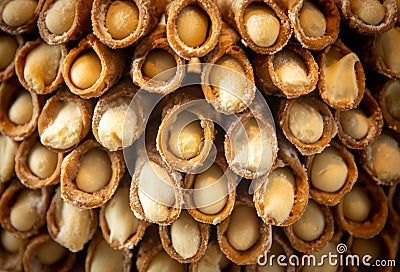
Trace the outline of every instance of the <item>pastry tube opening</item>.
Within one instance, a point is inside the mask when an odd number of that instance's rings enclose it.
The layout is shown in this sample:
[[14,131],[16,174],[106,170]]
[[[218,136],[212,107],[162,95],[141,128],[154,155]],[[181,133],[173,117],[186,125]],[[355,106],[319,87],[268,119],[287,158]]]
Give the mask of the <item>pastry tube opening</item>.
[[222,17],[229,25],[237,30],[242,38],[242,42],[245,46],[249,46],[251,49],[260,54],[274,54],[283,48],[288,42],[292,34],[292,29],[288,18],[283,9],[278,5],[277,1],[272,0],[258,1],[247,1],[241,0],[231,1],[219,0],[217,2],[221,11]]
[[57,89],[63,82],[62,74],[61,72],[63,63],[67,55],[67,49],[65,45],[50,45],[41,39],[40,38],[33,41],[28,41],[18,52],[15,58],[15,70],[19,80],[24,88],[32,92],[42,95],[51,93],[57,90]]
[[400,101],[399,103],[400,97],[400,80],[387,79],[383,85],[378,91],[377,96],[378,102],[383,114],[383,118],[385,122],[386,126],[399,133],[400,133]]
[[177,54],[175,52],[170,46],[166,37],[166,33],[165,26],[160,24],[154,31],[138,43],[135,49],[132,60],[130,74],[134,84],[150,92],[165,94],[175,91],[181,85],[186,73],[185,60]]
[[11,178],[15,176],[15,159],[17,152],[19,143],[13,140],[9,137],[1,133],[0,134],[0,184],[7,184],[5,183],[11,179]]
[[4,270],[9,271],[22,271],[23,266],[22,263],[24,252],[29,240],[17,237],[10,232],[4,229],[0,228],[0,265]]
[[187,59],[194,57],[202,57],[209,53],[217,44],[221,33],[222,23],[221,15],[216,2],[208,0],[181,0],[177,1],[171,1],[168,5],[166,11],[166,31],[167,39],[172,49],[181,57]]
[[11,35],[7,33],[0,30],[0,51],[3,52],[0,57],[0,81],[4,81],[14,76],[15,72],[15,60],[17,53],[21,48],[24,44],[24,38],[20,35]]
[[45,2],[43,7],[40,12],[37,23],[40,36],[49,44],[60,44],[79,39],[91,29],[90,15],[92,6],[92,1],[76,0],[50,0]]
[[40,12],[46,0],[5,0],[0,3],[0,29],[8,33],[13,35],[33,32],[37,26],[36,22]]
[[329,206],[333,206],[339,203],[344,196],[346,194],[351,190],[358,177],[358,169],[353,155],[346,147],[336,140],[332,140],[329,146],[324,149],[321,153],[312,155],[305,158],[305,164],[310,185],[310,196],[317,202]]
[[93,139],[88,139],[76,148],[64,158],[61,168],[61,174],[60,181],[62,198],[68,203],[78,208],[85,209],[90,209],[98,207],[110,200],[117,188],[124,173],[126,168],[123,155],[121,151],[109,151],[103,147]]
[[34,189],[55,184],[59,182],[62,161],[64,157],[64,153],[58,153],[45,147],[40,141],[38,136],[36,133],[25,139],[19,146],[16,157],[15,171],[21,183],[30,188]]
[[123,50],[115,50],[111,49],[104,44],[96,37],[92,33],[80,40],[79,44],[74,48],[70,50],[64,61],[62,68],[62,74],[65,82],[71,92],[85,99],[99,97],[112,87],[121,77],[124,69],[128,60],[125,56],[126,52]]

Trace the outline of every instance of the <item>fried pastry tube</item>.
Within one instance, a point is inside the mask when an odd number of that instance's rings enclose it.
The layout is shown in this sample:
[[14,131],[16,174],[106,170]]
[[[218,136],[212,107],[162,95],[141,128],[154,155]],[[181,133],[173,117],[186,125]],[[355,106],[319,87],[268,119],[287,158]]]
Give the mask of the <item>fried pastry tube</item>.
[[120,1],[104,0],[94,0],[91,13],[91,17],[93,32],[99,39],[104,44],[112,48],[124,48],[134,43],[152,31],[156,26],[161,16],[164,12],[167,4],[170,0],[124,0]]
[[32,92],[35,92],[40,95],[52,93],[63,83],[62,73],[61,72],[63,64],[68,52],[65,45],[50,45],[41,39],[40,38],[33,41],[28,41],[18,52],[15,58],[15,70],[19,80],[24,88]]
[[125,171],[124,157],[121,151],[110,151],[102,146],[93,139],[88,139],[76,148],[64,158],[61,168],[60,185],[61,183],[61,196],[67,203],[81,209],[90,209],[99,207],[111,199],[115,192]]
[[400,186],[396,184],[396,185],[389,187],[387,194],[388,206],[388,219],[387,223],[389,231],[389,233],[399,234],[400,232]]
[[166,35],[165,25],[160,24],[153,32],[141,40],[135,48],[132,60],[130,74],[134,84],[150,92],[165,94],[175,91],[181,84],[186,74],[185,67],[186,61],[175,52],[170,46],[167,40]]
[[400,111],[398,110],[400,106],[400,80],[386,79],[383,84],[377,91],[376,95],[380,108],[382,111],[386,126],[400,134]]
[[5,271],[15,271],[20,272],[23,268],[22,262],[24,253],[29,240],[26,238],[20,238],[16,236],[10,232],[4,229],[0,228],[0,267]]
[[19,143],[13,140],[9,137],[0,133],[0,184],[4,184],[8,181],[13,177],[15,176],[15,159],[17,152]]
[[60,44],[79,39],[91,29],[90,15],[92,7],[92,1],[76,0],[71,1],[67,0],[46,0],[43,7],[40,12],[37,23],[40,35],[44,41],[49,44]]
[[0,81],[4,81],[12,77],[15,73],[15,58],[18,52],[24,44],[24,38],[20,35],[11,35],[7,33],[0,30],[0,50],[2,53],[0,57]]

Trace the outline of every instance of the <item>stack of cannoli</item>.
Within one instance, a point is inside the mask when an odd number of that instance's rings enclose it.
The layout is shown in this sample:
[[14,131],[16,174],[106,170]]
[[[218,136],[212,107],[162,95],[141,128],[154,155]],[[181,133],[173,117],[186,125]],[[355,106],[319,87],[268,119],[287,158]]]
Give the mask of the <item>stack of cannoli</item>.
[[[369,255],[368,262],[387,261],[380,271],[392,271],[400,252],[400,2],[392,0],[20,0],[1,0],[0,5],[0,271],[140,271],[195,271],[370,271],[363,260]],[[336,264],[328,261],[331,255],[338,256]],[[342,262],[356,259],[360,264]]]

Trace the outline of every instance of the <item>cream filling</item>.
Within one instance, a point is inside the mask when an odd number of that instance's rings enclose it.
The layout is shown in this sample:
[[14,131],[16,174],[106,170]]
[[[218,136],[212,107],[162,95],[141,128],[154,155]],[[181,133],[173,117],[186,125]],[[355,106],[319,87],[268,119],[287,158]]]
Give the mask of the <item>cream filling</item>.
[[146,163],[145,163],[140,173],[138,182],[139,184],[139,198],[146,218],[154,222],[160,222],[166,220],[169,214],[169,207],[174,207],[175,202],[174,179],[168,174],[167,170],[151,161]]
[[15,236],[11,233],[5,230],[1,230],[0,236],[0,240],[1,246],[3,249],[9,253],[14,254],[18,253],[19,250],[23,244],[23,240]]
[[0,52],[3,52],[0,56],[0,70],[4,69],[10,65],[14,59],[17,50],[19,45],[18,44],[17,40],[13,36],[6,34],[1,33],[0,38]]
[[8,111],[8,116],[11,122],[18,125],[22,125],[27,123],[31,120],[33,113],[33,105],[31,96],[27,91],[23,91],[18,94],[16,98],[11,105]]
[[339,151],[332,147],[327,147],[320,153],[315,156],[312,164],[311,171],[311,182],[314,187],[319,190],[332,193],[338,191],[344,185],[347,180],[349,170],[346,162]]
[[400,43],[400,27],[393,27],[388,31],[381,34],[377,36],[376,44],[377,46],[377,52],[390,71],[399,76],[400,72],[400,54],[398,54],[398,46]]
[[[121,244],[128,240],[132,235],[136,233],[138,227],[139,221],[134,215],[130,208],[129,201],[129,188],[121,187],[115,194],[105,209],[105,217],[110,233],[110,239],[109,243],[116,241]],[[122,220],[123,224],[120,224]]]
[[360,61],[358,57],[355,53],[350,53],[344,56],[339,53],[335,51],[331,50],[326,56],[325,79],[325,92],[324,96],[328,99],[335,101],[337,103],[353,103],[358,97],[359,93],[359,89],[357,83],[357,77],[355,67],[356,63]]
[[79,143],[81,135],[83,128],[82,117],[82,113],[79,107],[75,102],[67,101],[63,101],[58,104],[55,112],[53,116],[54,120],[43,131],[40,137],[41,142],[45,145],[57,149],[64,149],[69,148]]
[[370,213],[372,206],[372,202],[369,196],[368,192],[364,187],[357,185],[352,188],[352,190],[343,197],[343,208],[344,216],[348,219],[353,220],[351,221],[361,222],[365,221],[368,217]]
[[90,88],[93,84],[94,85],[99,78],[102,70],[102,66],[101,61],[97,54],[92,50],[90,50],[79,56],[74,62],[71,67],[70,72],[70,77],[72,82],[77,88],[84,89]]
[[232,141],[233,153],[234,157],[232,163],[243,169],[247,169],[251,171],[264,171],[271,168],[273,161],[273,154],[272,145],[265,129],[260,128],[255,118],[251,118],[244,123],[233,137]]
[[61,46],[55,45],[41,44],[28,53],[26,57],[24,69],[24,78],[29,85],[38,93],[42,93],[45,87],[49,86],[55,79],[58,73],[60,67],[60,63],[62,55],[61,50]]
[[373,261],[377,260],[382,257],[383,253],[384,253],[385,249],[383,242],[379,236],[375,236],[375,237],[370,239],[354,238],[351,249],[353,253],[357,255],[361,258],[367,255],[369,255],[372,257],[371,261]]
[[177,272],[183,272],[187,271],[186,266],[173,259],[163,250],[154,256],[149,265],[146,271],[147,272],[172,271]]
[[40,178],[43,179],[50,177],[54,172],[57,166],[58,162],[58,154],[48,149],[39,142],[36,142],[30,151],[28,155],[28,164],[29,168],[32,172],[34,174]]
[[348,135],[357,140],[359,140],[365,137],[368,133],[370,126],[369,120],[365,113],[360,109],[359,108],[355,108],[350,110],[344,111],[340,113],[340,122],[344,132]]
[[15,157],[17,152],[18,147],[18,143],[14,141],[10,138],[7,136],[0,134],[0,182],[8,181],[14,174]]
[[330,263],[329,261],[325,261],[327,260],[327,256],[332,256],[332,255],[337,253],[337,246],[334,242],[330,242],[325,245],[323,249],[317,252],[312,254],[311,256],[315,256],[315,261],[316,259],[318,263],[321,260],[325,260],[322,265],[312,266],[304,265],[301,271],[304,272],[316,272],[320,271],[329,272],[337,272],[339,266],[337,261],[336,265],[334,262]]
[[295,235],[301,239],[305,241],[312,241],[316,240],[323,234],[325,227],[325,216],[320,206],[316,202],[311,200],[308,204],[306,208],[304,213],[300,219],[293,224],[293,230]]
[[370,148],[371,152],[372,167],[376,174],[379,179],[384,180],[394,180],[400,178],[400,150],[399,143],[395,139],[390,136],[385,134],[381,134],[378,139],[373,142]]
[[386,10],[385,12],[385,8],[381,2],[382,1],[376,0],[351,0],[350,2],[352,11],[356,16],[367,24],[372,25],[376,25],[380,24],[383,20],[385,16]]
[[286,167],[282,168],[278,168],[272,171],[268,176],[268,180],[265,186],[264,196],[264,209],[265,215],[270,217],[274,219],[277,223],[283,223],[289,216],[292,210],[294,204],[295,198],[295,177],[292,172],[290,168]]
[[305,35],[314,38],[318,38],[324,36],[326,31],[326,23],[327,25],[326,19],[323,13],[310,1],[304,1],[303,5],[299,13],[299,21]]
[[309,84],[309,81],[307,77],[307,68],[303,59],[297,54],[293,52],[286,50],[282,50],[274,55],[273,62],[275,72],[283,86],[287,88],[299,89],[303,88]]
[[[269,251],[268,252],[268,257],[269,255],[272,261],[272,266],[269,260],[268,261],[264,266],[258,265],[257,264],[256,271],[257,272],[284,272],[286,271],[286,267],[278,263],[278,256],[285,255],[286,255],[282,246],[278,243],[274,241],[273,242]],[[274,255],[276,257],[271,257]]]
[[80,166],[77,173],[76,178],[76,182],[78,189],[90,193],[97,191],[105,187],[109,182],[112,176],[112,172],[111,163],[109,156],[107,152],[103,150],[98,148],[94,148],[83,155],[81,159]]
[[207,13],[203,9],[196,5],[188,5],[182,9],[177,17],[176,22],[176,27],[177,33],[182,42],[187,46],[196,48],[202,45],[206,41],[209,23],[209,17]]
[[166,81],[170,79],[175,75],[177,63],[176,62],[173,55],[172,55],[167,51],[163,49],[152,49],[146,57],[142,67],[142,71],[145,76],[152,78],[156,77],[157,80]]
[[230,217],[230,221],[227,232],[227,238],[230,245],[237,250],[245,251],[252,247],[256,243],[259,238],[259,220],[257,215],[255,209],[248,207],[244,205],[239,206],[235,207]]
[[120,272],[124,271],[123,266],[123,262],[124,258],[123,251],[116,250],[112,248],[103,240],[96,246],[93,258],[90,267],[90,272],[106,272],[111,271]]
[[221,168],[217,165],[213,164],[210,168],[203,172],[195,176],[194,180],[193,189],[194,187],[193,196],[194,203],[196,208],[203,213],[208,214],[215,214],[221,211],[225,207],[229,193],[228,188],[228,181]]
[[387,107],[387,109],[392,116],[396,119],[400,120],[400,82],[399,80],[395,80],[388,86],[384,94],[385,100]]
[[28,231],[33,228],[33,227],[39,218],[41,211],[43,203],[42,202],[42,196],[40,190],[32,190],[26,189],[21,192],[16,201],[10,210],[10,222],[13,227],[19,231],[23,232]]
[[113,1],[107,11],[105,21],[105,25],[108,31],[114,39],[123,39],[127,37],[135,31],[138,25],[139,21],[139,10],[134,1]]
[[222,269],[227,268],[225,267],[225,263],[226,261],[229,266],[229,260],[227,260],[225,256],[220,249],[219,245],[216,243],[209,244],[208,247],[205,254],[203,256],[198,263],[198,272],[208,272],[210,271],[221,272]]
[[35,10],[37,6],[37,1],[31,0],[12,0],[6,4],[3,10],[2,14],[2,18],[3,22],[9,26],[13,27],[17,27],[22,25],[32,19],[35,14]]
[[60,35],[70,30],[70,29],[73,24],[75,17],[76,4],[76,0],[57,0],[48,10],[45,17],[45,23],[49,31],[54,34]]
[[310,144],[315,142],[319,140],[323,134],[324,126],[324,121],[322,116],[318,109],[312,105],[301,100],[297,100],[292,106],[289,113],[289,128],[293,135],[299,140],[304,143]]
[[263,47],[269,47],[273,45],[276,41],[279,35],[280,31],[280,22],[275,13],[269,6],[262,4],[254,2],[254,4],[250,4],[245,10],[243,21],[250,39],[258,46]]
[[36,248],[34,253],[37,260],[43,265],[50,266],[56,263],[62,259],[68,252],[66,249],[51,239],[41,244]]

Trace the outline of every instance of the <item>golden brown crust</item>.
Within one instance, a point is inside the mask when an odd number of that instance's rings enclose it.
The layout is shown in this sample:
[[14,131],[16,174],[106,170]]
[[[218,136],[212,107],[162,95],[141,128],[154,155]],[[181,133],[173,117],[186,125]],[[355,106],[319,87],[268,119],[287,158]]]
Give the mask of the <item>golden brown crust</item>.
[[[20,244],[17,252],[16,253],[12,253],[8,251],[1,246],[0,247],[0,266],[4,272],[11,271],[17,271],[15,272],[23,271],[23,266],[22,262],[25,251],[25,249],[30,239],[26,238],[21,240],[21,244]],[[0,228],[0,232],[6,231]]]
[[[117,82],[121,77],[127,62],[128,61],[123,50],[112,50],[100,41],[97,37],[92,34],[89,34],[79,42],[78,46],[69,51],[68,55],[66,56],[62,66],[62,74],[65,82],[71,92],[78,95],[83,98],[87,99],[101,96],[103,94]],[[70,71],[72,66],[79,55],[92,48],[100,60],[102,69],[99,77],[93,85],[85,89],[82,89],[75,86],[70,77]]]
[[[23,36],[16,34],[17,35],[13,35],[13,36],[16,40],[18,44],[18,48],[12,61],[7,67],[2,70],[0,70],[0,81],[4,81],[14,76],[15,74],[15,58],[19,50],[21,49],[25,42]],[[2,30],[1,32],[0,30],[0,36],[4,35],[3,34]]]
[[388,106],[389,99],[386,97],[386,93],[388,90],[390,85],[395,83],[399,80],[387,79],[383,85],[377,93],[375,94],[376,96],[385,121],[386,126],[400,134],[400,120],[393,116],[390,112]]

